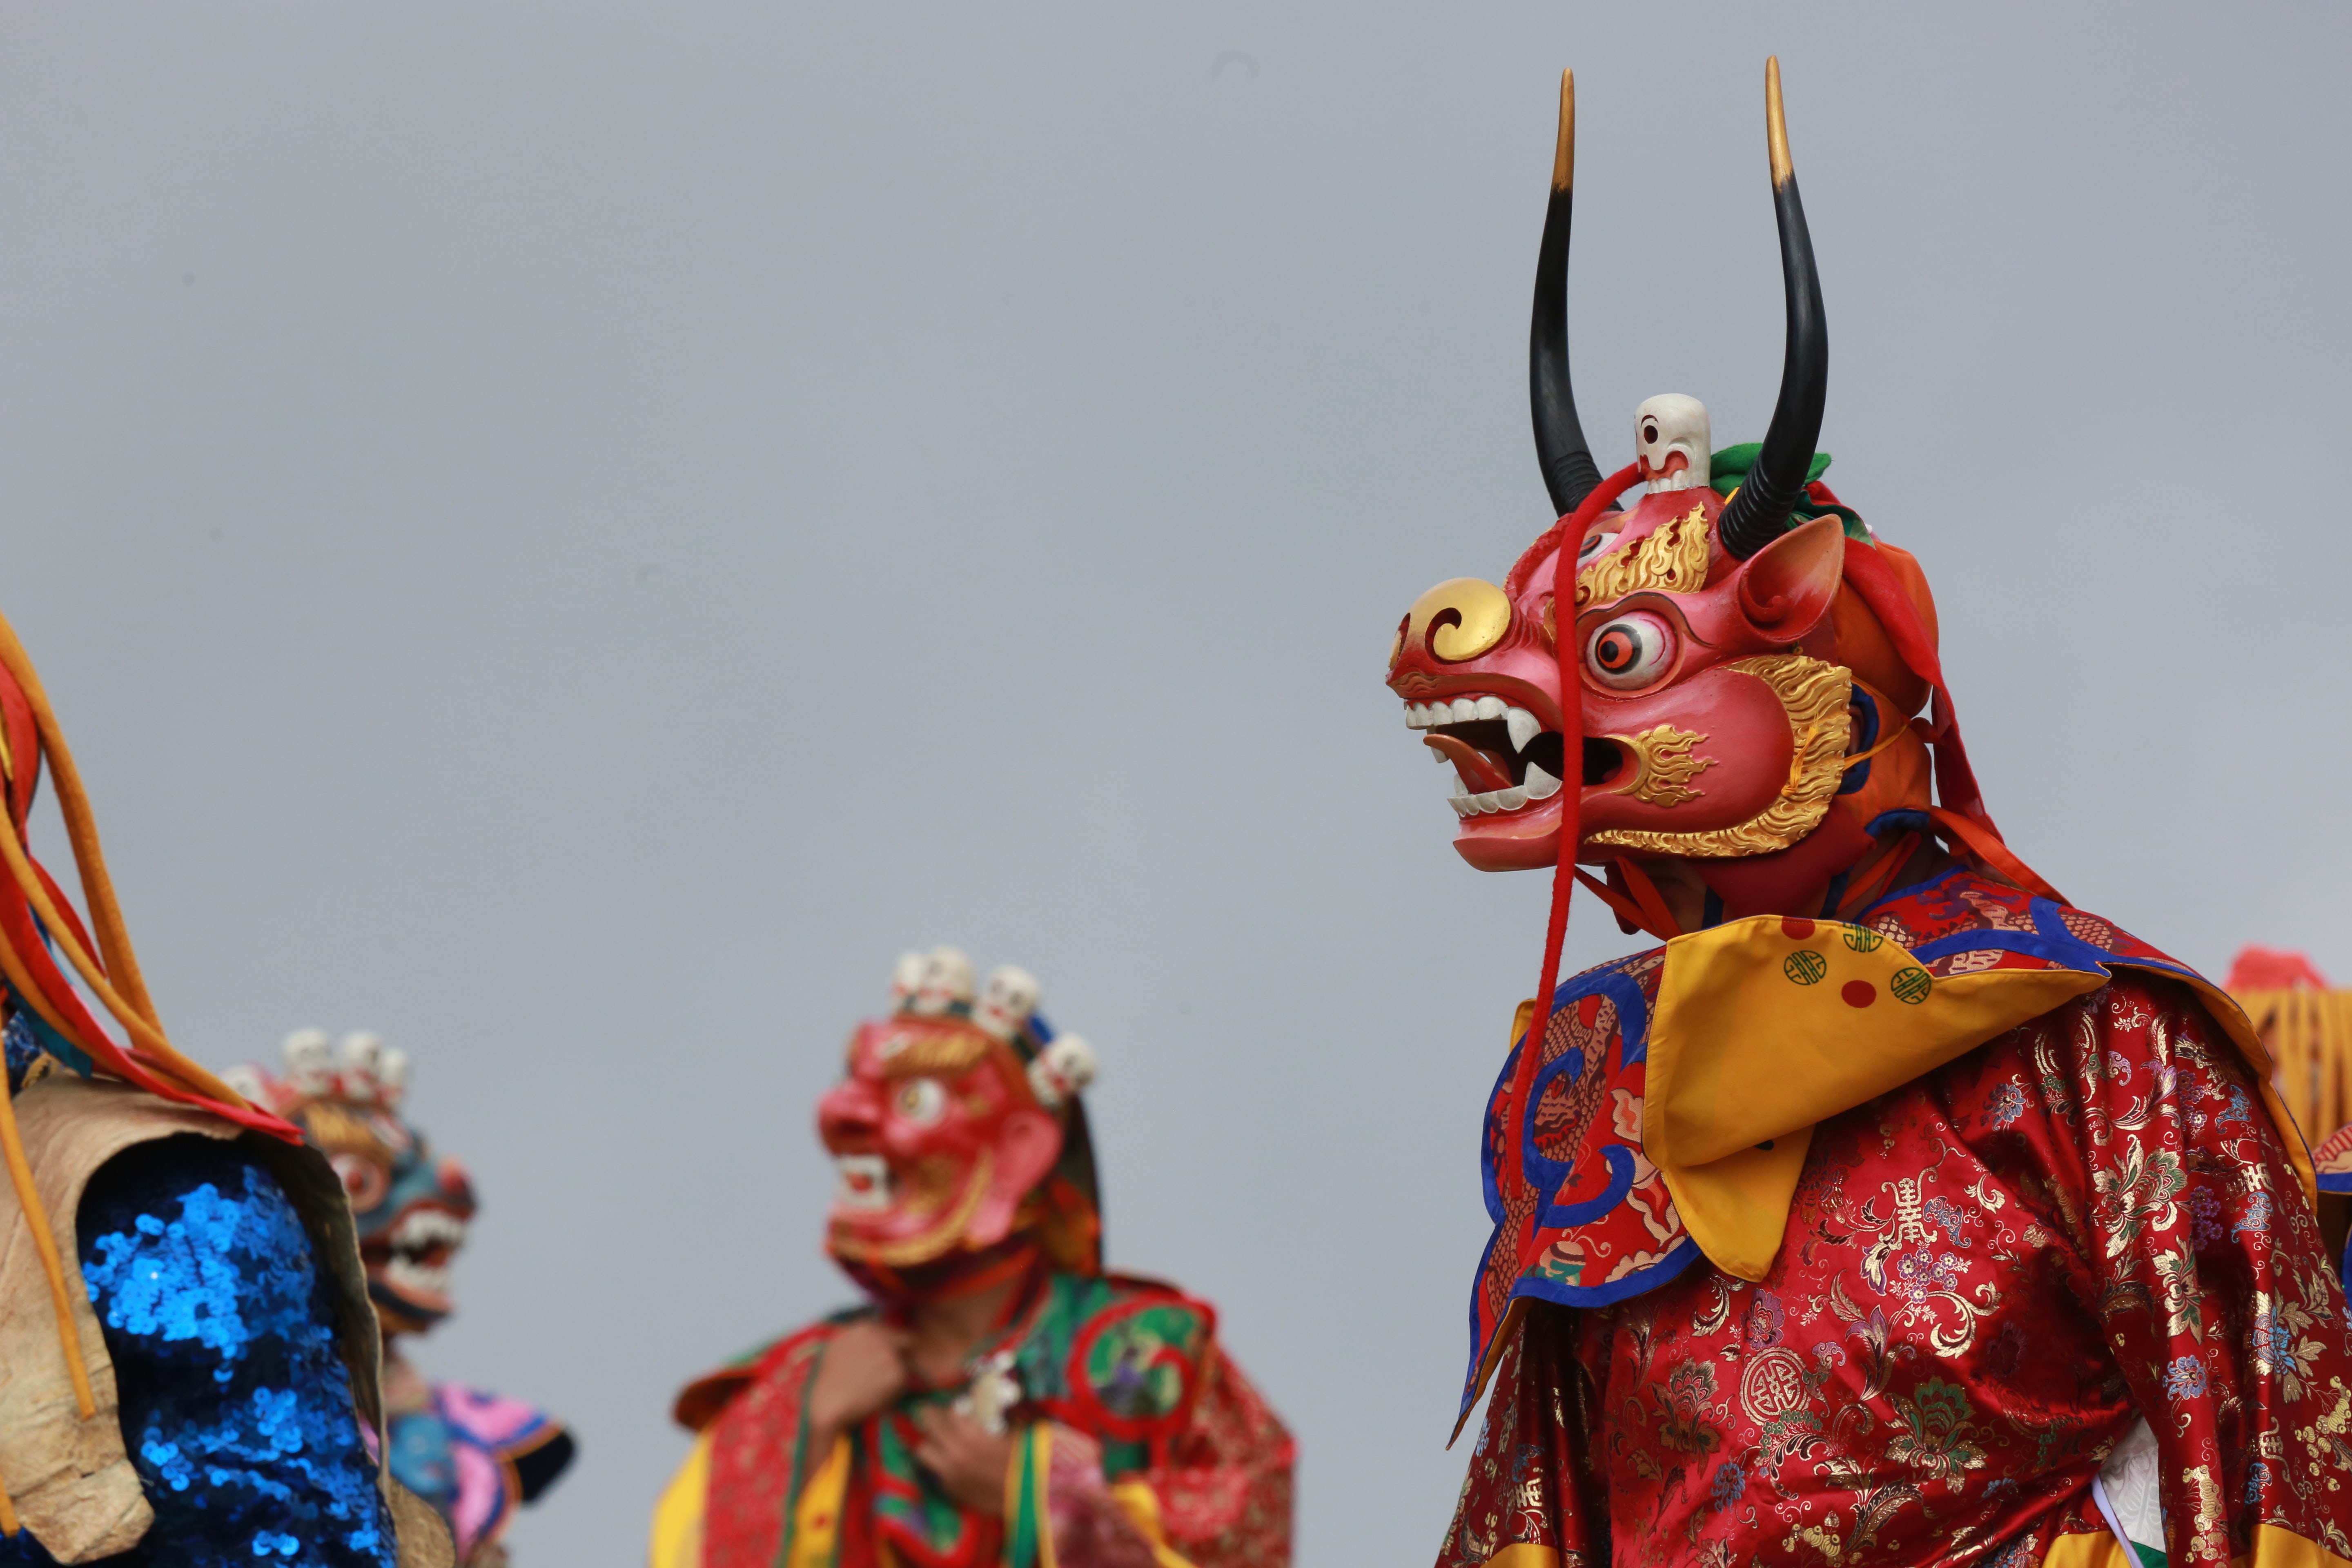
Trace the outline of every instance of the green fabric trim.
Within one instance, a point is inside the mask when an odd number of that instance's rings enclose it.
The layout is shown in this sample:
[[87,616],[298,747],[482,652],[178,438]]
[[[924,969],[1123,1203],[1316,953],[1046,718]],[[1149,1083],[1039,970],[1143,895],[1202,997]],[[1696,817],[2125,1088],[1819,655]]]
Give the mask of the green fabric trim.
[[[1760,452],[1761,442],[1735,444],[1714,453],[1710,460],[1712,488],[1726,495],[1744,479]],[[1812,458],[1807,477],[1807,483],[1819,479],[1831,465],[1832,455],[1817,452]]]
[[2166,1568],[2168,1558],[2165,1551],[2159,1548],[2133,1542],[2133,1552],[2142,1568]]
[[[1710,459],[1710,487],[1727,498],[1744,481],[1761,449],[1761,442],[1737,444],[1714,453]],[[1840,517],[1843,531],[1850,540],[1875,543],[1859,513],[1845,506],[1819,506],[1801,499],[1791,510],[1790,525],[1831,513]],[[1817,451],[1811,460],[1806,483],[1820,479],[1832,464],[1832,455]]]
[[1017,1444],[1017,1478],[1013,1516],[1006,1521],[1003,1568],[1035,1568],[1041,1557],[1040,1534],[1050,1526],[1038,1516],[1034,1501],[1042,1489],[1038,1451],[1050,1428],[1039,1422],[1024,1428]]

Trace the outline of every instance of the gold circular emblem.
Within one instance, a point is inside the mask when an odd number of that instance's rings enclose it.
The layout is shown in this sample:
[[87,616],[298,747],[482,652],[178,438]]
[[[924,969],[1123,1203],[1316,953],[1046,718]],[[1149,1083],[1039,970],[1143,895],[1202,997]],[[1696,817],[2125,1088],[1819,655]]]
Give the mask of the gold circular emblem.
[[1774,1347],[1750,1360],[1741,1376],[1739,1392],[1742,1407],[1752,1422],[1762,1425],[1807,1402],[1808,1394],[1804,1376],[1804,1362],[1793,1352],[1784,1347]]

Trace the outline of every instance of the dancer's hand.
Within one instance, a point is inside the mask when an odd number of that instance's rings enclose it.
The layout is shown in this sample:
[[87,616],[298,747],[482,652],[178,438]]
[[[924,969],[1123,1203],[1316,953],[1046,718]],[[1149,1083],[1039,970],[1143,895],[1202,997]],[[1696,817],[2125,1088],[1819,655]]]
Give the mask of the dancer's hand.
[[1013,1457],[1013,1437],[1008,1434],[992,1435],[972,1418],[943,1406],[919,1411],[915,1418],[923,1435],[912,1451],[917,1461],[934,1475],[951,1499],[974,1514],[994,1517],[1003,1516],[1009,1467]]
[[810,1394],[810,1420],[813,1440],[812,1462],[820,1463],[839,1436],[886,1407],[904,1391],[909,1380],[906,1360],[910,1335],[870,1319],[845,1326],[827,1343]]

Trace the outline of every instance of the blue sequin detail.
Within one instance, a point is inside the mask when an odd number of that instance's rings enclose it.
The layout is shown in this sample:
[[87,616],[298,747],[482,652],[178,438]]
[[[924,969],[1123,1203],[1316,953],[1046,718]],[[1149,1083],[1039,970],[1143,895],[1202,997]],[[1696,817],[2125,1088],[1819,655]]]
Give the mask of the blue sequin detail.
[[[138,1549],[106,1563],[197,1568],[296,1564],[305,1568],[390,1568],[394,1559],[371,1461],[362,1445],[327,1303],[299,1216],[273,1179],[223,1142],[180,1137],[136,1148],[100,1173],[81,1206],[82,1268],[115,1364],[126,1443],[156,1518]],[[48,1563],[36,1542],[0,1537],[0,1564]]]
[[20,1007],[10,1014],[4,1029],[0,1029],[0,1051],[4,1051],[8,1087],[13,1091],[22,1085],[25,1075],[43,1052],[31,1026],[29,1011]]
[[8,996],[10,1010],[5,1031],[0,1031],[0,1041],[5,1041],[5,1066],[11,1090],[22,1086],[26,1074],[39,1057],[46,1054],[85,1079],[89,1078],[95,1067],[89,1056],[49,1026],[32,1008],[26,1006],[4,985],[0,985],[0,995]]
[[[202,1183],[180,1198],[181,1218],[168,1223],[143,1212],[134,1218],[131,1231],[96,1237],[97,1263],[84,1268],[89,1295],[108,1327],[171,1342],[192,1341],[220,1354],[211,1376],[224,1385],[232,1381],[247,1342],[257,1334],[289,1332],[306,1319],[312,1267],[309,1247],[290,1206],[278,1195],[275,1206],[229,1201],[212,1183]],[[249,1324],[245,1313],[258,1305],[263,1316]]]

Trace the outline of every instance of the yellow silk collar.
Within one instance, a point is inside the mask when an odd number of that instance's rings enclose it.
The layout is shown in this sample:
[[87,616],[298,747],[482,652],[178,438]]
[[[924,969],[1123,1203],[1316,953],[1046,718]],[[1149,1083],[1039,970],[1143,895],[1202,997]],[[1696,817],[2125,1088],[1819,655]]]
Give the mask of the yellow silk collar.
[[[1933,979],[1906,949],[1862,926],[1762,915],[1670,940],[1649,1035],[1643,1151],[1663,1173],[1685,1227],[1716,1266],[1750,1282],[1762,1279],[1778,1256],[1814,1125],[1896,1088],[2109,981],[2103,969],[1998,967]],[[2316,1189],[2307,1153],[2269,1082],[2269,1059],[2241,1008],[2210,983],[2169,967],[2156,971],[2188,984],[2254,1066],[2267,1104],[2309,1193]]]

